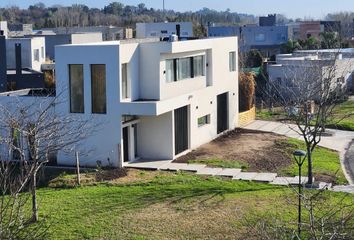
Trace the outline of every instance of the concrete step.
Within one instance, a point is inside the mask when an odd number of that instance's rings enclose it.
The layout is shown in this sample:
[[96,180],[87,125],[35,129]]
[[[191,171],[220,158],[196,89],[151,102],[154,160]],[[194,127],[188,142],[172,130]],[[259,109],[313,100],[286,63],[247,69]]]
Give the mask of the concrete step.
[[240,173],[241,171],[241,169],[227,168],[224,169],[216,174],[216,176],[229,177],[233,177]]
[[205,167],[205,168],[198,170],[196,174],[199,175],[207,175],[214,176],[221,172],[224,169],[220,168],[215,168]]

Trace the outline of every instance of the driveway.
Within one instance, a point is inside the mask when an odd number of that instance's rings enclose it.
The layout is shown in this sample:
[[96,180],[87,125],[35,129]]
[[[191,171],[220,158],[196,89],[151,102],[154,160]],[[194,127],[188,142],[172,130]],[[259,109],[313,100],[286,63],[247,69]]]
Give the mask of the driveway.
[[[354,184],[354,147],[351,143],[354,138],[354,132],[350,131],[334,130],[330,129],[329,131],[334,134],[331,136],[323,136],[319,145],[319,146],[334,150],[339,152],[342,166],[344,173],[350,184]],[[245,127],[245,129],[255,130],[274,133],[301,140],[303,139],[301,135],[297,132],[297,126],[293,124],[287,124],[279,122],[256,120]],[[350,146],[352,146],[350,152],[349,150],[347,155],[346,153]]]

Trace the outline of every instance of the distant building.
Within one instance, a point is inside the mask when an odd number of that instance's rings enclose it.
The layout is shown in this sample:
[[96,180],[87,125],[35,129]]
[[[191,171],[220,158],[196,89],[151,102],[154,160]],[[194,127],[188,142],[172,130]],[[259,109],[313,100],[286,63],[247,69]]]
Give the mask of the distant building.
[[22,37],[26,35],[30,35],[33,34],[33,28],[32,24],[8,24],[8,28],[9,32],[8,33],[8,37]]
[[193,26],[191,22],[161,22],[157,23],[137,23],[136,26],[136,38],[163,38],[168,37],[171,35],[178,35],[182,38],[189,38],[194,36],[193,33]]
[[[340,83],[343,88],[347,88],[349,90],[353,90],[354,60],[354,49],[327,49],[323,50],[312,50],[296,51],[292,54],[280,54],[276,56],[276,64],[272,65],[268,65],[267,69],[268,69],[269,80],[275,84],[281,86],[279,89],[284,89],[283,91],[284,96],[288,93],[295,93],[299,90],[299,86],[305,87],[306,81],[311,82],[318,81],[321,76],[325,77],[330,75],[333,82]],[[334,73],[327,73],[329,68]]]
[[286,26],[288,26],[289,32],[289,39],[296,40],[305,40],[309,38],[309,37],[313,37],[317,39],[320,39],[320,34],[324,32],[335,32],[339,34],[341,33],[341,22],[339,21],[304,21],[300,22],[290,23]]
[[10,38],[6,39],[7,66],[7,69],[16,69],[16,56],[15,52],[17,43],[21,45],[21,64],[23,68],[31,69],[37,71],[41,71],[41,66],[45,61],[45,37],[40,37],[36,38]]
[[43,37],[45,40],[45,46],[46,58],[51,60],[55,60],[55,46],[59,45],[70,44],[92,43],[93,42],[101,42],[103,41],[101,32],[83,33],[63,34],[59,34],[51,33],[47,31],[39,32],[38,31],[35,35],[29,36],[28,37],[36,38],[39,37]]
[[259,17],[259,26],[275,26],[276,24],[276,14],[270,14],[267,16],[263,16]]
[[237,26],[212,26],[208,27],[208,36],[211,37],[236,36],[240,37],[239,38],[240,51],[245,52],[255,49],[261,51],[264,56],[267,57],[280,53],[280,46],[288,41],[288,26],[265,26],[249,25],[241,27]]
[[[30,63],[32,56],[32,52],[35,52],[37,55],[36,51],[32,51],[32,46],[36,46],[35,41],[33,43],[28,39],[23,40],[19,38],[19,41],[13,41],[13,39],[7,39],[6,40],[4,36],[0,36],[0,50],[3,54],[0,55],[0,92],[4,92],[10,90],[16,90],[28,88],[41,88],[45,87],[44,78],[44,74],[37,70],[33,70],[32,67],[36,65]],[[37,46],[40,46],[40,43],[37,43]],[[43,39],[37,39],[41,42],[40,40],[45,40]],[[11,60],[9,65],[8,60]]]
[[41,30],[44,31],[51,31],[55,33],[56,34],[64,34],[85,33],[95,33],[100,32],[102,35],[102,39],[105,41],[119,40],[132,38],[133,36],[133,30],[129,28],[118,27],[112,26],[88,26],[86,27],[69,27],[49,28],[45,28]]

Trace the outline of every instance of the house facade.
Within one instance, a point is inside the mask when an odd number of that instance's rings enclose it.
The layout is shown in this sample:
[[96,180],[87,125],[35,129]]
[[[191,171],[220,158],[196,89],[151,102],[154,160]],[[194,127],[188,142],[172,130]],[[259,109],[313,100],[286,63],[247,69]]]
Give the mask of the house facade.
[[[238,49],[236,37],[168,42],[152,40],[121,41],[86,44],[56,46],[56,73],[58,101],[65,103],[56,107],[56,113],[61,115],[87,119],[98,124],[91,135],[80,144],[74,150],[80,152],[80,163],[84,166],[109,165],[121,167],[134,160],[165,160],[174,159],[201,145],[210,141],[224,132],[237,126],[238,122],[238,72],[237,53]],[[75,153],[58,152],[58,165],[75,165]]]

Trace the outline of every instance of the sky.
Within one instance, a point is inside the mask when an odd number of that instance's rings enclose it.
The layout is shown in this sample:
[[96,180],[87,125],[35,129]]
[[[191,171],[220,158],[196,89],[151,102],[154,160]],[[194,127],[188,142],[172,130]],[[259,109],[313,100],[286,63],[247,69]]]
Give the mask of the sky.
[[[253,14],[257,16],[273,13],[278,13],[283,14],[290,18],[312,18],[317,19],[324,18],[327,13],[332,13],[342,11],[354,11],[354,0],[165,0],[166,9],[171,9],[179,11],[199,10],[204,7],[217,10],[225,10],[228,8],[233,12]],[[103,8],[103,6],[107,5],[111,2],[116,1],[120,2],[126,5],[136,5],[139,3],[145,3],[147,7],[159,8],[162,9],[162,4],[163,0],[79,0],[42,0],[42,1],[47,7],[55,4],[68,5],[75,3],[84,4],[91,7]],[[40,0],[0,0],[0,7],[12,6],[14,5],[25,8],[40,1]]]

